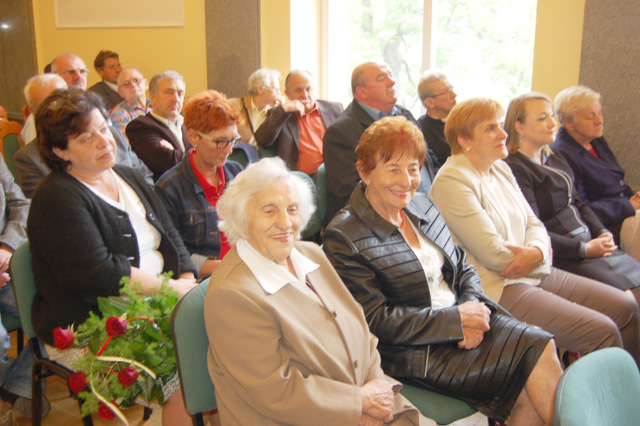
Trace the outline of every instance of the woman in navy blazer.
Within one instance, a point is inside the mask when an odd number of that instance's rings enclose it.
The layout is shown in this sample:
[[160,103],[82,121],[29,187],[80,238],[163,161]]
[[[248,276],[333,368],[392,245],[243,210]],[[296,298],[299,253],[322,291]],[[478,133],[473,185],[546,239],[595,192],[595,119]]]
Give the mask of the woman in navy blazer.
[[600,94],[584,86],[573,86],[562,91],[555,97],[555,112],[562,126],[558,132],[556,140],[550,147],[564,155],[575,176],[575,187],[580,198],[586,202],[604,225],[620,235],[620,243],[622,250],[640,260],[640,234],[636,239],[635,234],[639,232],[640,219],[636,213],[640,208],[640,194],[633,191],[624,181],[625,173],[603,136],[603,118]]

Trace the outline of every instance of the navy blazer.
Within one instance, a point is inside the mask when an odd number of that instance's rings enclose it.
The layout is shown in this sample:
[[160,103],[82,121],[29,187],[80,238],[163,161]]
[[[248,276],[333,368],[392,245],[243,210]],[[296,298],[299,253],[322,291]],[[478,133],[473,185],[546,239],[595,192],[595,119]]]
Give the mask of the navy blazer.
[[603,136],[595,139],[590,143],[600,158],[596,158],[573,138],[569,134],[563,126],[557,134],[555,143],[551,144],[551,148],[563,154],[575,175],[574,186],[581,200],[585,201],[606,227],[622,223],[625,218],[635,214],[635,210],[628,199],[635,193],[624,181],[625,173]]
[[[187,137],[186,128],[182,125],[182,138],[184,145],[184,151],[182,151],[179,142],[172,131],[163,123],[149,113],[133,120],[126,126],[126,133],[133,150],[154,174],[154,181],[158,180],[162,174],[181,161],[192,146]],[[164,139],[173,145],[174,149],[169,149],[164,147],[159,143]]]

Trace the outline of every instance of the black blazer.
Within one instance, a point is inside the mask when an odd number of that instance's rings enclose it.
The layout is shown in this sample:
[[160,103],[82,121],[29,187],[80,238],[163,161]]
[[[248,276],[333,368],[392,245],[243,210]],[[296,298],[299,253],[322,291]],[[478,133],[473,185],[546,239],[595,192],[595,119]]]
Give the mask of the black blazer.
[[[133,150],[154,174],[154,181],[157,181],[162,174],[181,161],[192,146],[187,137],[186,127],[182,126],[182,138],[185,150],[182,152],[179,142],[171,130],[164,124],[148,113],[133,120],[128,124],[125,130],[130,143]],[[169,142],[173,145],[174,149],[169,149],[161,146],[160,141],[165,140]]]
[[[363,132],[375,121],[363,107],[354,99],[338,118],[333,125],[328,128],[323,139],[323,156],[327,179],[326,214],[322,224],[327,225],[338,211],[346,205],[353,191],[360,179],[356,167],[357,158],[355,151]],[[421,171],[422,181],[418,190],[427,195],[435,174],[435,168],[429,151],[424,162],[424,166]],[[410,111],[396,105],[390,114],[405,116],[408,120],[417,125],[415,120]]]
[[[296,112],[285,112],[282,106],[269,109],[265,120],[255,133],[255,137],[258,145],[267,148],[276,146],[277,155],[284,160],[290,170],[294,170],[298,160],[300,135],[297,116]],[[344,109],[341,103],[316,100],[317,107],[326,129],[332,125]]]
[[[398,377],[424,377],[429,344],[455,342],[464,339],[459,312],[456,306],[439,309],[431,309],[431,300],[427,281],[420,262],[397,228],[378,215],[364,195],[363,186],[359,184],[354,191],[348,205],[337,214],[325,230],[323,248],[332,264],[357,301],[362,305],[372,333],[379,338],[378,348],[382,358],[382,367],[386,374]],[[411,222],[421,231],[423,236],[437,247],[444,257],[443,276],[456,296],[458,305],[468,301],[482,301],[495,310],[503,310],[484,294],[475,268],[465,262],[466,254],[453,241],[450,233],[437,207],[424,194],[416,193],[412,201],[404,211]]]

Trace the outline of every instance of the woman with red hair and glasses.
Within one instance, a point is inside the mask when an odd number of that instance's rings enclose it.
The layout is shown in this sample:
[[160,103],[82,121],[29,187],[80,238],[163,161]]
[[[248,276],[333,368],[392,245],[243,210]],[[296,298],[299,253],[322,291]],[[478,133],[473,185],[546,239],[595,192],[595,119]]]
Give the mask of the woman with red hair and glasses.
[[230,247],[225,236],[218,229],[217,203],[229,183],[242,169],[241,165],[232,161],[227,162],[227,158],[240,138],[237,132],[239,113],[224,95],[214,90],[208,90],[192,96],[184,108],[184,124],[187,130],[187,136],[193,147],[179,164],[168,170],[155,184],[165,203],[168,212],[202,278],[210,276]]

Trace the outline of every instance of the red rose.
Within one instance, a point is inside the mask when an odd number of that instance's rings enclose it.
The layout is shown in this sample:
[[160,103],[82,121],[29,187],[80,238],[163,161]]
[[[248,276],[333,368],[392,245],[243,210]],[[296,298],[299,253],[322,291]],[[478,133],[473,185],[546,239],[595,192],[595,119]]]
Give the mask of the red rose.
[[137,379],[139,375],[138,371],[135,367],[131,365],[121,370],[118,374],[118,379],[121,384],[125,387],[132,385]]
[[70,389],[75,393],[79,393],[87,388],[87,377],[85,373],[81,372],[76,372],[71,374],[68,381]]
[[53,330],[54,337],[54,341],[55,347],[62,350],[67,348],[73,344],[75,339],[73,332],[73,329],[63,329],[58,327]]
[[[99,407],[98,412],[101,417],[109,421],[114,419],[115,415],[111,408],[110,408],[105,404],[101,401],[99,401]],[[117,405],[115,401],[111,401],[111,403],[117,407]]]
[[127,321],[119,317],[109,317],[106,322],[106,329],[107,333],[111,336],[123,335],[126,333],[127,325]]

